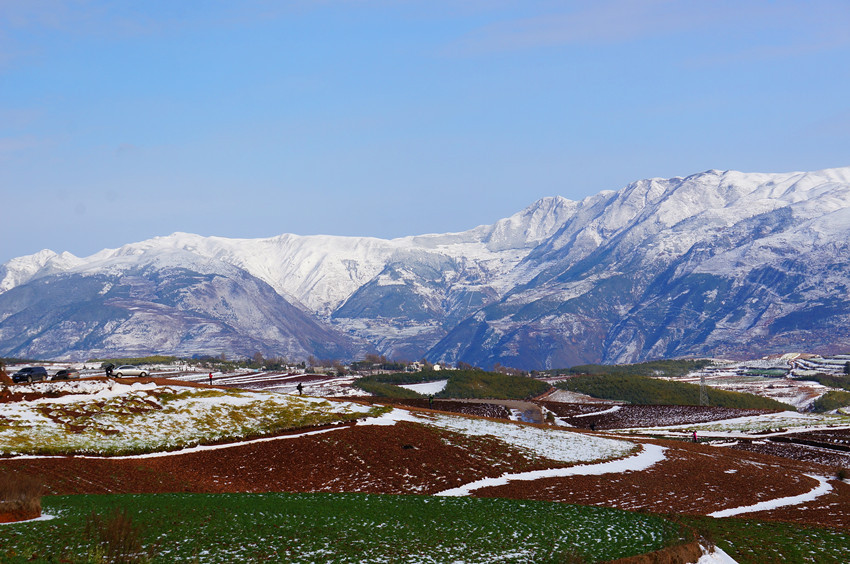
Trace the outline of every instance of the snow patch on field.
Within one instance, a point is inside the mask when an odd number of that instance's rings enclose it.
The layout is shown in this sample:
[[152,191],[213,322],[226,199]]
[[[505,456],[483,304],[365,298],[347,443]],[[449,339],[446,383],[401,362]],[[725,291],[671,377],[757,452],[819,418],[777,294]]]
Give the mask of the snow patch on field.
[[626,456],[635,449],[635,444],[631,442],[607,438],[555,428],[544,428],[514,423],[439,414],[424,415],[397,408],[381,416],[370,418],[357,425],[392,425],[399,421],[407,421],[435,427],[468,436],[489,436],[526,451],[531,455],[558,462],[573,463],[613,459]]
[[842,415],[828,414],[798,413],[789,411],[778,412],[700,423],[692,423],[664,426],[622,429],[614,432],[654,434],[661,432],[687,434],[697,430],[700,436],[707,437],[726,437],[730,438],[749,437],[755,434],[766,437],[776,434],[785,434],[792,431],[800,431],[810,429],[835,428],[833,429],[850,428],[850,417]]
[[710,550],[702,546],[703,554],[696,564],[738,564],[736,560],[735,560],[720,548],[715,546]]
[[40,521],[46,521],[51,520],[55,518],[55,516],[46,513],[42,513],[40,516],[32,519],[18,521],[4,522],[0,522],[0,526],[7,525],[15,525],[23,523],[28,523]]
[[533,426],[487,420],[439,415],[423,422],[443,429],[471,436],[492,436],[512,445],[528,451],[534,455],[554,461],[572,463],[615,458],[625,456],[635,448],[634,443],[552,428],[541,428]]
[[753,505],[727,509],[710,513],[708,516],[720,518],[761,511],[765,511],[792,505],[798,505],[815,499],[831,491],[832,487],[827,481],[827,479],[820,476],[806,474],[810,477],[818,481],[818,486],[804,494],[764,501]]
[[371,407],[349,402],[333,402],[319,398],[294,396],[269,392],[189,387],[136,382],[130,385],[110,380],[49,383],[37,386],[40,393],[59,392],[67,395],[0,404],[0,454],[89,454],[110,455],[172,450],[213,442],[238,440],[248,436],[260,436],[367,417],[375,413]]
[[605,410],[594,412],[583,414],[573,416],[577,418],[595,416],[606,414],[609,413],[613,413],[620,410],[622,406],[614,406]]
[[433,395],[439,393],[446,387],[448,380],[442,380],[417,384],[408,384],[398,386],[410,390],[423,395]]
[[438,493],[438,496],[467,496],[474,490],[489,487],[506,485],[512,481],[525,481],[581,475],[598,475],[610,473],[621,473],[627,471],[638,471],[645,470],[665,458],[664,454],[665,448],[656,445],[646,444],[639,454],[626,458],[601,463],[575,466],[566,468],[549,469],[512,474],[508,474],[495,478],[486,478],[455,488]]

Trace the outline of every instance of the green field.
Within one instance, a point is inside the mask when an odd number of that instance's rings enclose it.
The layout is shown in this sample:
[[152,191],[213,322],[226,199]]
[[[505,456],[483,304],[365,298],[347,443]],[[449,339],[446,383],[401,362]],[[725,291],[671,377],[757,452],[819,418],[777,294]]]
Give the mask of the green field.
[[57,516],[51,520],[0,526],[0,559],[4,562],[93,562],[105,552],[92,525],[92,512],[104,521],[115,507],[125,508],[138,531],[143,553],[153,562],[233,562],[256,561],[306,562],[597,562],[652,551],[690,538],[688,530],[662,517],[603,508],[518,500],[348,494],[177,494],[44,497],[44,513]]
[[0,560],[4,562],[101,562],[109,551],[93,522],[107,522],[114,509],[124,509],[133,523],[109,537],[132,547],[134,537],[140,541],[140,562],[234,562],[251,561],[312,562],[563,562],[598,562],[651,551],[693,538],[693,531],[715,543],[741,564],[784,563],[844,563],[850,551],[850,535],[839,531],[741,519],[721,519],[687,516],[664,517],[605,508],[520,500],[350,494],[269,494],[179,494],[54,496],[43,498],[44,513],[54,516],[52,520],[0,525]]
[[828,392],[816,400],[812,406],[812,411],[818,413],[823,413],[850,406],[850,392],[834,390]]
[[541,381],[526,377],[479,370],[454,370],[450,371],[425,371],[413,373],[404,373],[384,374],[364,377],[355,381],[354,385],[374,395],[381,397],[404,398],[423,397],[417,393],[398,386],[404,384],[413,384],[441,380],[448,380],[446,387],[435,397],[444,398],[521,400],[542,394],[549,389],[549,385]]
[[785,564],[810,563],[817,564],[847,564],[850,553],[850,534],[835,530],[820,528],[797,526],[791,524],[750,520],[734,518],[718,519],[707,517],[683,517],[674,518],[699,532],[704,538],[710,539],[740,564],[780,563]]
[[[604,399],[623,401],[634,404],[659,405],[699,405],[700,389],[699,385],[663,380],[642,376],[619,374],[600,374],[577,376],[555,384],[559,388]],[[755,395],[708,388],[707,393],[710,406],[749,409],[793,410],[792,406],[770,399]]]

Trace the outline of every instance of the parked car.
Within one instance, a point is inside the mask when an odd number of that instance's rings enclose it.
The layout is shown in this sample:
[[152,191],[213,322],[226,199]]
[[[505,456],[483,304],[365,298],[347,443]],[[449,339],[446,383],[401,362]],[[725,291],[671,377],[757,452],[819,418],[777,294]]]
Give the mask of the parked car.
[[140,377],[145,377],[149,375],[148,371],[139,367],[130,365],[123,365],[113,369],[113,373],[115,377],[135,376]]
[[60,369],[52,378],[52,380],[59,380],[76,379],[80,377],[79,371],[72,369]]
[[41,366],[35,366],[33,367],[27,367],[23,368],[12,375],[12,379],[14,383],[27,382],[31,382],[39,380],[47,380],[48,376],[45,368]]

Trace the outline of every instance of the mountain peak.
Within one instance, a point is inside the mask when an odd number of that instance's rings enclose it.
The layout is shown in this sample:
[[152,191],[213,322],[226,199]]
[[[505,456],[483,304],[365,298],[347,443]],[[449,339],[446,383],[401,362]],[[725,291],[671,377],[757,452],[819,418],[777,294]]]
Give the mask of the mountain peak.
[[[559,196],[543,197],[509,217],[459,233],[420,235],[389,240],[363,237],[281,235],[263,239],[233,239],[180,232],[102,251],[84,259],[47,250],[0,265],[0,353],[38,356],[40,351],[59,351],[74,339],[93,350],[119,346],[128,351],[151,347],[151,327],[156,326],[158,352],[209,353],[236,346],[287,355],[320,354],[317,343],[336,341],[340,352],[373,347],[383,354],[491,366],[494,362],[523,368],[554,367],[605,360],[628,361],[692,354],[778,350],[802,336],[823,349],[835,342],[850,342],[850,302],[845,298],[850,279],[845,267],[850,226],[850,166],[819,171],[770,174],[713,169],[685,177],[643,179],[575,202]],[[311,331],[316,339],[298,340]]]

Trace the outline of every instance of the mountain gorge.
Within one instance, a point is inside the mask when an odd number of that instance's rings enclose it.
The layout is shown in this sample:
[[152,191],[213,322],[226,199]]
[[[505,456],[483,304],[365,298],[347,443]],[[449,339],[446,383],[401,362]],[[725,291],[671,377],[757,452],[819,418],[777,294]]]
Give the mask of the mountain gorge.
[[424,235],[393,239],[284,235],[266,239],[238,240],[178,233],[103,251],[85,258],[45,251],[0,265],[0,356],[74,358],[160,353],[186,356],[196,354],[254,355],[351,359],[372,351],[400,358],[533,368],[563,367],[588,362],[626,362],[691,355],[753,356],[790,350],[829,352],[848,349],[850,319],[848,232],[850,228],[850,167],[806,173],[762,174],[710,171],[683,178],[643,180],[575,202],[558,197],[545,198],[511,217],[461,233]]

